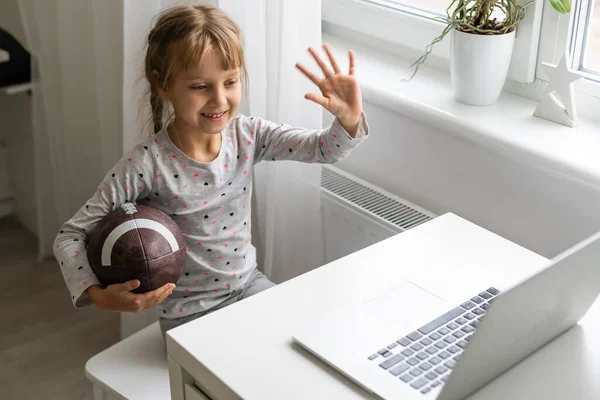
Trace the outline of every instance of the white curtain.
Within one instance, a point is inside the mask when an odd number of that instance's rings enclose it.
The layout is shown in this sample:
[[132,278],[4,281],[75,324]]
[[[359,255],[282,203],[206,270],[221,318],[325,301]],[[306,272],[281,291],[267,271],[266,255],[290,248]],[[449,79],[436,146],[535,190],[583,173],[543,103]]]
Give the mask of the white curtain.
[[[303,99],[305,94],[319,89],[295,68],[296,62],[300,62],[314,71],[321,73],[307,51],[309,45],[319,49],[321,42],[321,0],[290,1],[286,0],[253,0],[249,1],[219,0],[217,5],[225,11],[239,24],[244,36],[246,60],[250,79],[249,95],[242,110],[246,114],[258,116],[277,122],[308,128],[322,128],[322,107]],[[262,162],[256,166],[254,177],[254,193],[255,197],[254,222],[253,240],[258,249],[260,268],[275,282],[282,282],[322,265],[324,261],[323,239],[320,212],[320,166],[288,161],[280,162]]]
[[122,80],[122,32],[118,25],[122,23],[123,9],[121,2],[110,2],[70,0],[18,0],[28,48],[32,55],[32,127],[34,147],[31,158],[35,165],[36,212],[40,259],[52,255],[52,243],[59,228],[91,195],[107,170],[121,154]]

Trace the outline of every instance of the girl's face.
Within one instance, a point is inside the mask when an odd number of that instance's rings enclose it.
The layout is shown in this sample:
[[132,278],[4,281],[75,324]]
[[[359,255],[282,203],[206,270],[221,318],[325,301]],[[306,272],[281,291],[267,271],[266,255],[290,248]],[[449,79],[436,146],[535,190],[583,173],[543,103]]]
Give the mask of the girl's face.
[[214,53],[210,51],[204,58],[196,70],[190,70],[176,74],[168,88],[162,92],[163,96],[169,99],[173,105],[176,119],[193,130],[208,134],[216,134],[222,132],[229,120],[233,117],[240,102],[242,93],[239,69],[225,71],[221,61]]

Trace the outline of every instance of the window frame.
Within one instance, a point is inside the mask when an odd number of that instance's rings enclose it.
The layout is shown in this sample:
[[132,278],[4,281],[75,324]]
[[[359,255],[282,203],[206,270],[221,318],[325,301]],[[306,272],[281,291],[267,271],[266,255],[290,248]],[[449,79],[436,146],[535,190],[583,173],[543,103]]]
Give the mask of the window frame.
[[[544,83],[548,83],[548,77],[541,63],[546,62],[553,64],[558,64],[566,49],[572,57],[569,61],[571,68],[578,69],[577,63],[581,58],[583,40],[578,43],[576,38],[585,32],[586,24],[579,23],[575,26],[575,19],[581,20],[582,16],[586,18],[593,0],[572,0],[572,12],[568,14],[559,14],[549,5],[544,7],[543,19],[538,56],[539,61],[537,66],[536,79]],[[588,102],[595,98],[600,109],[600,74],[594,74],[584,71],[580,71],[584,77],[589,78],[575,82],[575,91],[584,95],[583,101]],[[585,15],[581,14],[581,9],[587,4]]]
[[[573,66],[579,65],[578,69],[594,80],[600,82],[600,71],[594,71],[586,69],[583,64],[584,60],[584,52],[586,43],[588,38],[586,34],[588,33],[587,30],[591,25],[589,20],[591,16],[592,10],[596,0],[589,0],[586,2],[577,2],[576,7],[576,11],[578,14],[578,22],[577,29],[572,32],[570,43],[573,55]],[[576,37],[582,37],[582,40],[577,41]]]
[[[373,5],[361,0],[322,0],[322,20],[327,23],[369,36],[393,46],[397,46],[402,49],[408,50],[412,53],[423,52],[427,44],[443,31],[443,24],[425,16],[397,10],[387,9]],[[433,47],[432,56],[446,60],[450,47],[448,41],[444,40]],[[411,40],[404,40],[408,36]]]

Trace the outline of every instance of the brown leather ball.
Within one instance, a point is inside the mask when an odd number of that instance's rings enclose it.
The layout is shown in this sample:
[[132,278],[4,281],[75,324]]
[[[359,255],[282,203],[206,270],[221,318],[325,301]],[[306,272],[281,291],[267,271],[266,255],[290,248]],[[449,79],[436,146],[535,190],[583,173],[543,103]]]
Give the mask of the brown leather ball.
[[104,216],[89,234],[88,258],[94,272],[102,284],[106,286],[135,279],[140,280],[140,286],[132,291],[136,293],[144,293],[158,288],[167,283],[176,283],[182,274],[185,265],[186,249],[184,237],[178,226],[168,214],[152,207],[126,203]]

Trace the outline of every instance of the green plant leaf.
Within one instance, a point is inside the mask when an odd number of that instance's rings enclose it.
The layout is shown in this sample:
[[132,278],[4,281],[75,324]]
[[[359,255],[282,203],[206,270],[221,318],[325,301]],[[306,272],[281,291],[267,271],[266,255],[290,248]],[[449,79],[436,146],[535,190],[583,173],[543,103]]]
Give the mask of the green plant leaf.
[[549,0],[554,9],[558,11],[558,12],[562,14],[566,14],[570,12],[571,8],[570,0]]

